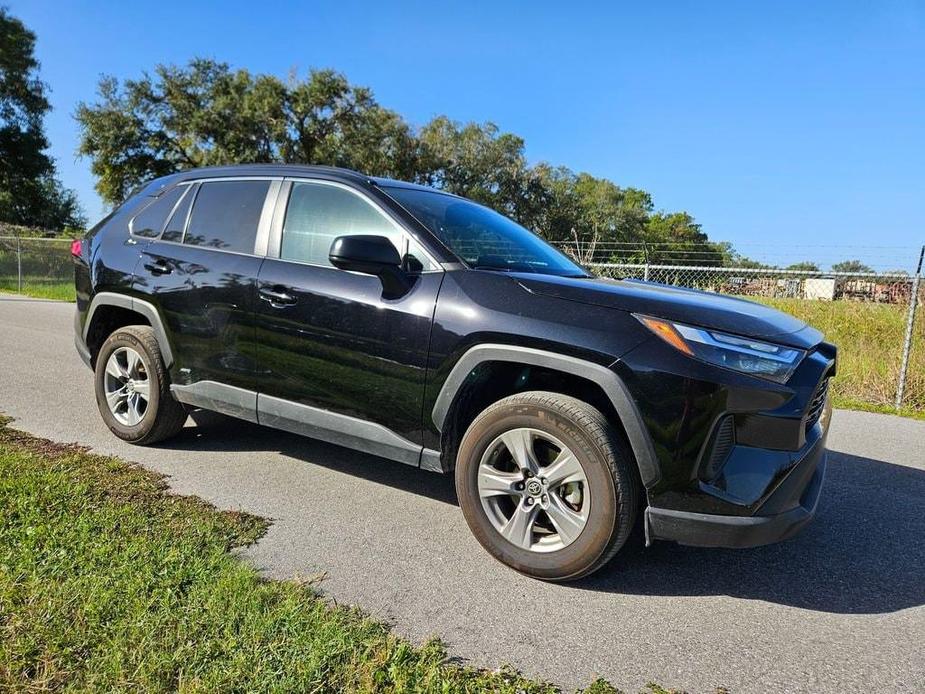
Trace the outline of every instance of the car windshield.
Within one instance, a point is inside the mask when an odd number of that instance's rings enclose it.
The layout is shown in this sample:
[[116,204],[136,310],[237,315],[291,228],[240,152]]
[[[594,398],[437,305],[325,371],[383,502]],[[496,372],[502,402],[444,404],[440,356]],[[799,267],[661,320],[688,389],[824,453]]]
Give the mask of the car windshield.
[[539,273],[562,276],[587,276],[586,272],[560,252],[520,225],[488,208],[458,197],[434,191],[388,186],[385,191],[423,224],[471,267],[493,270]]

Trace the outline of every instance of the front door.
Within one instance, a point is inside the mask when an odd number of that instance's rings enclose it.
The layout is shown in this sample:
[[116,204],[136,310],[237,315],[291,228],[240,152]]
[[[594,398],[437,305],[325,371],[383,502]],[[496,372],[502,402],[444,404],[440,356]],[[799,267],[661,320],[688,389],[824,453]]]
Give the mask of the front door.
[[[271,249],[258,275],[257,330],[259,382],[259,421],[417,465],[419,461],[425,368],[435,303],[443,275],[438,265],[375,203],[347,186],[330,182],[295,181],[284,185],[280,204],[286,204],[277,247]],[[327,254],[335,237],[352,234],[382,235],[391,239],[416,275],[412,288],[399,299],[384,299],[379,278],[340,270],[330,265]]]

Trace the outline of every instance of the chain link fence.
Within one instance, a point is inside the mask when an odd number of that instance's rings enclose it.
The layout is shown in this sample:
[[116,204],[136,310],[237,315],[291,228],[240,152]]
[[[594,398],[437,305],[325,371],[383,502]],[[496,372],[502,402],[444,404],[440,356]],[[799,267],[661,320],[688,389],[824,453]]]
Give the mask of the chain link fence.
[[64,238],[53,238],[0,235],[0,291],[10,291],[39,297],[69,300],[74,300],[74,270],[70,252],[71,240]]

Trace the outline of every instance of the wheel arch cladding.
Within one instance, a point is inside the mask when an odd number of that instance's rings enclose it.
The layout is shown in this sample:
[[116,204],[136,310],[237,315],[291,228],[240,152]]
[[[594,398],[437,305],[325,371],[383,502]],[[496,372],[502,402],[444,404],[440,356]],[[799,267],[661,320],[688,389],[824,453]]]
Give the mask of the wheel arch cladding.
[[643,484],[648,489],[662,478],[656,455],[642,417],[629,391],[618,374],[604,366],[575,357],[533,348],[499,344],[483,344],[474,346],[464,353],[453,367],[443,384],[435,402],[432,412],[433,423],[442,434],[457,396],[464,388],[467,378],[479,366],[488,362],[508,362],[547,369],[582,378],[600,387],[615,411],[624,430],[635,458]]
[[[166,367],[170,367],[173,362],[173,356],[169,341],[158,311],[154,305],[146,301],[130,296],[113,292],[101,292],[95,295],[90,305],[84,327],[83,339],[90,347],[94,325],[101,325],[97,319],[107,316],[107,309],[115,309],[142,317],[152,329]],[[132,323],[126,323],[120,320],[113,324],[112,328],[103,339],[113,330]],[[93,350],[95,358],[96,350]]]

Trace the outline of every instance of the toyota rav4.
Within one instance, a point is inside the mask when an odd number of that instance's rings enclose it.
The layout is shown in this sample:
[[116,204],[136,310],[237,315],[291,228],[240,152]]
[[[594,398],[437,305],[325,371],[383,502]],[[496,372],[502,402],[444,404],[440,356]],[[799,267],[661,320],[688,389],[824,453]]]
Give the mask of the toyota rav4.
[[475,537],[494,557],[524,574],[547,580],[570,580],[597,570],[619,551],[636,523],[642,523],[646,541],[667,540],[698,546],[746,547],[789,538],[813,516],[825,470],[829,380],[835,373],[836,349],[815,329],[782,312],[737,298],[641,281],[599,279],[511,219],[463,198],[420,186],[327,167],[256,165],[184,171],[149,182],[76,243],[76,349],[95,374],[96,399],[102,418],[116,436],[140,446],[162,441],[181,431],[191,408],[202,408],[323,440],[434,472],[454,473],[460,507]]

